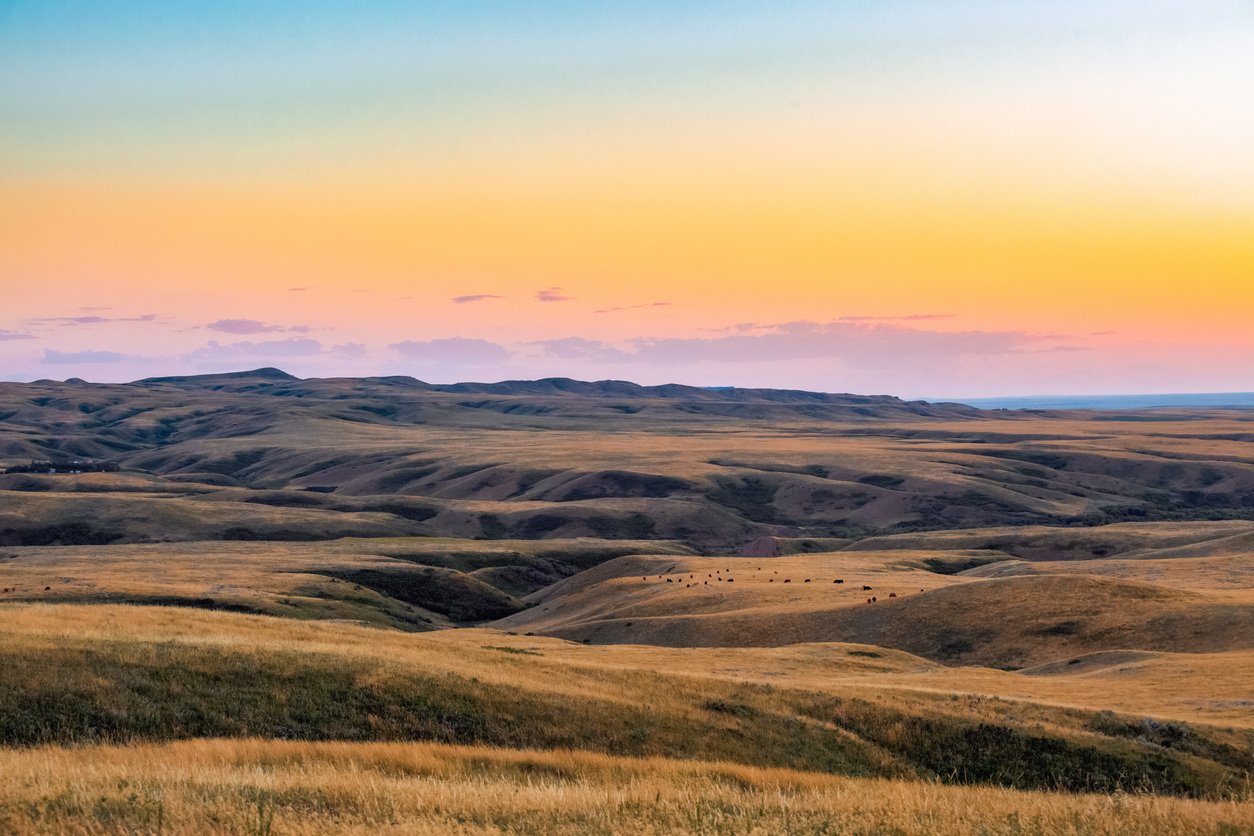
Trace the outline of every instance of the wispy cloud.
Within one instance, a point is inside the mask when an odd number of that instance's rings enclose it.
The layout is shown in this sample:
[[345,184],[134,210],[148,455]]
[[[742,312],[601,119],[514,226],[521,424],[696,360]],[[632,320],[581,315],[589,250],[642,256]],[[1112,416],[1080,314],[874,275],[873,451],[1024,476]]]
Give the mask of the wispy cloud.
[[359,343],[345,343],[333,346],[329,349],[331,353],[345,358],[357,358],[365,356],[368,352],[367,346]]
[[466,304],[484,301],[505,298],[499,295],[483,293],[485,294],[473,294],[463,295],[452,298],[452,302],[458,304]]
[[552,287],[540,290],[535,293],[535,299],[541,302],[558,302],[571,301],[574,297],[563,294],[563,288],[559,286]]
[[595,313],[602,314],[633,310],[664,307],[670,306],[671,302],[661,301],[656,302],[625,306],[618,306],[600,309],[596,310]]
[[563,360],[602,362],[634,362],[637,358],[635,354],[602,342],[579,337],[567,337],[534,343],[548,356]]
[[389,348],[410,360],[427,363],[437,362],[455,365],[471,365],[492,364],[502,362],[509,358],[510,352],[503,346],[483,339],[455,337],[425,341],[404,341],[390,345]]
[[322,353],[322,345],[316,340],[307,338],[294,337],[286,339],[256,342],[250,341],[241,341],[222,345],[214,339],[207,344],[184,355],[184,359],[191,362],[216,362],[287,357],[304,357],[315,356]]
[[950,319],[954,318],[956,314],[908,314],[910,315],[882,316],[846,316],[838,318],[838,322],[899,322],[924,321]]
[[27,320],[27,324],[60,327],[68,327],[118,323],[154,323],[159,321],[158,315],[152,313],[134,317],[112,317],[93,315],[36,318]]
[[249,319],[222,319],[206,325],[207,329],[225,333],[240,335],[249,335],[265,333],[286,332],[305,333],[311,329],[307,325],[283,326],[265,323],[257,320]]
[[99,364],[116,363],[134,359],[128,355],[110,351],[85,350],[68,352],[51,349],[45,349],[42,363],[71,365],[76,364]]
[[34,335],[26,332],[18,332],[0,329],[0,341],[10,341],[36,339]]
[[546,355],[561,359],[613,363],[637,363],[664,366],[711,362],[722,363],[751,363],[824,359],[841,360],[867,367],[887,368],[904,363],[932,365],[957,357],[999,355],[1022,351],[1054,335],[1037,335],[1015,331],[939,331],[880,323],[796,321],[769,326],[744,324],[733,327],[732,332],[719,337],[637,338],[619,346],[581,338],[563,338],[536,343]]

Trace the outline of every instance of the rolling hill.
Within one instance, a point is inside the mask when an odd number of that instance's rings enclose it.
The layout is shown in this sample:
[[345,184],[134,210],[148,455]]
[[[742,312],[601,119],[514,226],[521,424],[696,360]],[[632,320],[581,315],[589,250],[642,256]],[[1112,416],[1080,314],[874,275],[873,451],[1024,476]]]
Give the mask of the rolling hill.
[[[1254,469],[1246,449],[1254,438],[1254,414],[1240,410],[1126,414],[980,411],[966,406],[790,391],[724,389],[552,380],[436,386],[408,378],[299,380],[274,368],[247,372],[99,385],[79,381],[0,385],[0,463],[15,466],[34,460],[100,459],[118,464],[120,474],[12,474],[0,480],[0,494],[21,505],[24,524],[4,523],[6,543],[149,542],[181,537],[200,539],[431,535],[517,539],[585,537],[683,540],[704,551],[734,553],[754,538],[863,538],[871,534],[1009,525],[1086,525],[1125,521],[1254,518]],[[36,500],[11,495],[72,493],[95,494],[104,514],[89,532],[62,528],[60,496],[40,510]],[[145,502],[181,520],[203,517],[205,523],[184,529],[109,503],[122,491],[150,493]],[[257,504],[284,510],[260,516]]]

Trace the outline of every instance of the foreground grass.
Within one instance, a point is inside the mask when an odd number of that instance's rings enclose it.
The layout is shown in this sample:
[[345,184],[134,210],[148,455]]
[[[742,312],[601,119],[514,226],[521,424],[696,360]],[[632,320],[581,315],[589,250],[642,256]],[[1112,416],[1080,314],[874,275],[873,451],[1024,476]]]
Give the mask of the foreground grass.
[[[1161,724],[1079,710],[991,700],[971,705],[937,695],[838,688],[815,690],[584,664],[547,655],[560,643],[542,639],[540,649],[520,654],[511,637],[487,632],[411,634],[364,627],[156,607],[11,605],[0,607],[0,745],[135,743],[201,738],[267,738],[316,741],[423,741],[528,749],[572,749],[618,756],[657,756],[853,775],[1084,792],[1143,791],[1215,800],[1245,795],[1254,741],[1247,732],[1188,724]],[[876,662],[863,652],[836,663],[860,667]]]
[[722,763],[623,758],[573,751],[524,751],[414,743],[305,743],[253,740],[199,740],[172,744],[123,747],[49,748],[0,752],[0,831],[11,833],[113,834],[184,833],[266,834],[379,833],[797,833],[1234,834],[1254,832],[1254,806],[1134,795],[1079,795],[937,785],[931,782],[850,778]]

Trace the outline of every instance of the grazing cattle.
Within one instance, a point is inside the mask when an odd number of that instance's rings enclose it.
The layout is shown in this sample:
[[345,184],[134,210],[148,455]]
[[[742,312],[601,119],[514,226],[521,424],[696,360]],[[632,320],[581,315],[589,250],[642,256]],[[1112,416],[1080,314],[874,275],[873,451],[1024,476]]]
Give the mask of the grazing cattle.
[[790,579],[784,579],[784,581],[783,582],[787,584],[788,583],[790,583]]
[[873,596],[871,600],[872,600],[873,603],[877,601],[877,597]]
[[845,580],[841,579],[836,579],[835,581],[834,579],[834,584],[843,584]]
[[863,591],[871,591],[872,587],[868,585],[863,585],[862,587]]
[[669,585],[669,583],[673,583],[673,580],[669,578],[667,578],[666,581]]
[[868,604],[872,603],[872,598],[867,598],[867,602]]
[[45,586],[45,591],[50,591],[51,587],[49,586]]
[[723,582],[724,579],[720,577],[718,577],[717,580],[719,582]]
[[730,578],[730,576],[727,580],[728,583],[734,582],[734,578]]
[[773,583],[774,581],[773,577],[772,579],[768,579],[768,583]]
[[708,581],[704,581],[703,583],[704,585],[708,585]]
[[806,578],[805,580],[804,578],[804,583],[810,583],[811,581],[811,579],[810,578]]
[[897,596],[895,592],[891,593],[890,593],[888,597],[891,598],[896,598]]
[[642,577],[642,581],[647,581],[647,577],[643,576]]

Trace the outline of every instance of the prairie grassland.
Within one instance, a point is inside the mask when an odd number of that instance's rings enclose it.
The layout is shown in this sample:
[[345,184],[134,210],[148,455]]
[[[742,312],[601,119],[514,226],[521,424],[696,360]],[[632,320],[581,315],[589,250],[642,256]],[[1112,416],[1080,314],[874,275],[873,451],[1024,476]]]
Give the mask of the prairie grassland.
[[[1056,561],[998,573],[1006,553],[983,551],[850,551],[776,558],[626,557],[610,561],[534,595],[534,606],[494,623],[503,629],[539,633],[583,642],[662,645],[682,647],[781,646],[806,642],[852,642],[890,647],[947,663],[1018,669],[1110,650],[1212,652],[1254,649],[1254,577],[1248,573],[1249,554],[1228,555],[1195,569],[1188,559],[1139,561],[1153,581],[1083,572],[1086,561],[1074,561],[1075,571],[1051,572]],[[941,573],[967,564],[976,567],[958,574]]]
[[[657,650],[656,665],[634,648],[616,658],[610,650],[486,631],[449,631],[415,634],[351,625],[155,607],[40,605],[0,606],[0,743],[12,745],[161,741],[202,737],[267,737],[312,740],[420,740],[528,748],[567,748],[630,756],[652,755],[859,775],[1079,791],[1148,790],[1191,797],[1224,798],[1244,791],[1254,749],[1254,731],[1055,706],[991,696],[970,699],[918,689],[880,687],[882,651],[861,647],[834,647],[811,667],[844,667],[850,682],[801,675],[773,684],[756,681],[750,667],[768,674],[762,655],[747,654],[739,665],[732,650],[710,655]],[[900,653],[887,660],[892,669],[907,671],[929,666]]]
[[[0,480],[10,505],[23,504],[22,515],[0,515],[0,542],[31,544],[189,539],[309,539],[352,535],[440,534],[469,537],[655,537],[687,540],[709,551],[730,552],[755,536],[858,537],[877,532],[1002,525],[1248,518],[1254,491],[1254,465],[1248,461],[1249,412],[1235,411],[1025,415],[854,398],[840,407],[791,393],[722,396],[696,390],[674,398],[519,388],[487,396],[374,381],[254,381],[233,392],[229,382],[207,380],[176,386],[6,385],[0,388],[0,465],[37,457],[93,456],[112,459],[137,476],[113,479],[26,475]],[[422,513],[393,513],[366,498],[422,500]],[[55,503],[7,495],[60,491]],[[142,489],[147,479],[150,492],[129,503],[118,498]],[[88,515],[62,513],[94,505]],[[267,515],[255,505],[276,504]]]
[[438,638],[451,644],[498,645],[536,653],[564,663],[628,671],[646,669],[665,674],[701,677],[828,693],[881,693],[918,692],[946,696],[953,705],[980,716],[984,699],[1002,699],[1090,710],[1106,710],[1167,720],[1254,729],[1254,650],[1212,653],[1162,653],[1126,650],[1098,653],[1018,673],[975,666],[951,667],[885,647],[840,643],[814,643],[777,647],[676,648],[638,645],[587,645],[560,640],[477,629],[443,633]]
[[448,627],[451,623],[492,619],[522,608],[521,596],[552,581],[611,558],[641,550],[682,554],[688,551],[674,543],[594,540],[472,541],[449,538],[352,538],[314,543],[252,542],[209,542],[0,548],[0,590],[0,601],[131,603],[186,606],[273,615],[301,619],[348,619],[409,630]]
[[310,743],[263,740],[199,740],[169,744],[0,751],[0,829],[18,836],[37,833],[89,834],[206,833],[246,834],[507,833],[536,834],[632,833],[765,834],[841,833],[966,834],[1237,834],[1254,832],[1254,804],[1209,802],[1140,795],[1092,795],[945,786],[930,782],[850,778],[726,763],[620,758],[584,752],[516,750],[414,743]]

